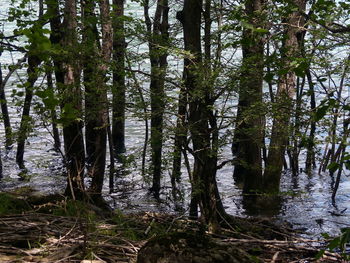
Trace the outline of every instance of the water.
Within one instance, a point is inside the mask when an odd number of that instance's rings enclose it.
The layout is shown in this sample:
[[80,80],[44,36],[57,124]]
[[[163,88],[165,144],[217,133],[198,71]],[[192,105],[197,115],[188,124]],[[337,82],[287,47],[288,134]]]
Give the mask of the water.
[[[281,188],[284,193],[284,202],[280,214],[275,218],[289,221],[295,228],[304,230],[312,237],[318,237],[320,233],[325,232],[332,234],[338,234],[341,227],[349,227],[350,205],[350,182],[349,177],[343,176],[339,187],[336,206],[331,204],[332,180],[327,174],[318,174],[316,170],[311,176],[302,173],[297,177],[293,177],[287,170],[282,179]],[[17,167],[15,161],[15,155],[16,147],[7,152],[1,140],[1,149],[4,168],[4,177],[0,183],[0,190],[8,190],[23,186],[29,186],[43,193],[61,192],[65,187],[66,181],[63,172],[62,156],[53,150],[53,140],[49,133],[42,125],[42,121],[34,112],[34,129],[27,141],[25,157],[29,178],[28,182],[19,181],[18,175],[20,171]],[[140,170],[141,162],[140,155],[144,139],[144,121],[135,117],[132,111],[129,111],[126,123],[126,145],[129,158],[134,158],[125,169],[126,173],[115,180],[115,187],[113,193],[109,194],[108,183],[108,178],[106,177],[104,192],[106,199],[116,208],[128,212],[144,210],[172,212],[174,207],[171,201],[169,177],[169,164],[164,171],[162,194],[163,202],[157,203],[146,190],[149,186],[146,178],[142,178]],[[244,216],[245,212],[242,206],[241,191],[234,183],[232,176],[233,169],[232,165],[227,165],[218,171],[217,178],[223,202],[227,212],[233,215]],[[23,70],[19,70],[8,83],[6,87],[6,94],[10,104],[11,120],[14,130],[18,129],[20,118],[21,108],[14,105],[16,101],[11,98],[12,89],[18,84],[18,75],[23,79],[25,75]],[[17,61],[23,55],[16,53],[12,55],[5,51],[0,59],[3,66]],[[173,56],[170,61],[174,70],[174,74],[181,75],[182,61],[181,57]],[[7,0],[0,0],[1,7],[0,12],[0,18],[5,17],[9,4]],[[186,171],[183,166],[183,192],[188,195],[189,185]],[[229,144],[222,149],[221,160],[231,159]],[[11,32],[13,28],[12,23],[5,23],[3,29],[7,32]],[[146,59],[140,69],[150,69]],[[146,52],[147,48],[143,44],[137,52]],[[4,130],[1,122],[0,136],[4,139]],[[3,74],[7,75],[7,69],[3,67]],[[168,119],[167,123],[174,123],[174,119]],[[164,156],[170,156],[170,152],[165,152]],[[166,144],[171,145],[172,141],[169,139]],[[147,80],[142,87],[147,88]]]

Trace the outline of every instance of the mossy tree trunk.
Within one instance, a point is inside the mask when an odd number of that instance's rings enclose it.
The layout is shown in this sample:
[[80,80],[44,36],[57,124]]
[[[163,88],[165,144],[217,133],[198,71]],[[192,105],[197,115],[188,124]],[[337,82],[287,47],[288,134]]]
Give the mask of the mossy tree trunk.
[[[258,32],[251,28],[244,28],[243,32],[242,47],[243,56],[241,70],[241,74],[239,92],[238,113],[237,117],[234,142],[235,152],[237,156],[237,162],[234,169],[234,175],[235,179],[243,183],[243,190],[244,194],[252,194],[262,189],[262,158],[263,122],[263,113],[264,111],[262,101],[263,72],[264,64],[264,38],[265,32]],[[264,28],[264,22],[266,18],[266,14],[264,11],[265,0],[245,0],[245,19],[255,28]]]

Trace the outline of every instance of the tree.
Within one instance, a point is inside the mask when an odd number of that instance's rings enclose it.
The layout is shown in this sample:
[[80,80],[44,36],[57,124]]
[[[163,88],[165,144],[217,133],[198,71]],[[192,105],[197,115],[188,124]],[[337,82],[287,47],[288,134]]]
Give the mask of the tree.
[[[82,94],[80,88],[80,72],[78,62],[80,59],[75,52],[77,45],[77,23],[76,0],[66,0],[64,8],[64,17],[63,24],[59,25],[58,17],[53,17],[51,21],[52,32],[56,33],[61,32],[62,41],[60,44],[65,56],[62,60],[56,60],[56,80],[61,99],[61,117],[63,124],[63,131],[65,154],[65,162],[67,170],[67,185],[65,194],[74,199],[83,199],[85,195],[84,180],[83,180],[85,165],[85,155],[83,134],[82,111]],[[57,15],[58,7],[58,2],[55,2],[51,7],[54,13]],[[65,29],[60,32],[60,27]]]
[[280,179],[283,165],[284,155],[288,140],[288,129],[291,113],[293,106],[293,98],[295,94],[296,78],[296,74],[293,68],[293,62],[300,54],[297,36],[301,29],[298,25],[302,24],[303,17],[300,10],[305,10],[306,1],[302,0],[296,0],[287,4],[289,12],[286,22],[285,31],[285,37],[281,52],[282,56],[280,64],[282,66],[279,77],[275,105],[275,109],[269,150],[266,167],[264,175],[264,187],[266,191],[271,193],[278,192],[279,190]]
[[125,152],[125,106],[126,102],[125,93],[126,86],[125,85],[125,49],[126,51],[124,20],[124,0],[113,0],[113,84],[112,91],[113,95],[112,110],[113,114],[112,119],[112,129],[113,147],[116,154],[118,155]]
[[33,97],[34,93],[34,85],[39,76],[39,66],[43,60],[43,56],[41,48],[42,46],[42,42],[46,42],[47,40],[43,33],[41,29],[44,23],[43,14],[43,5],[41,0],[39,6],[39,11],[38,20],[32,26],[29,31],[27,31],[26,35],[29,39],[30,44],[27,52],[28,58],[28,66],[27,71],[28,79],[25,85],[25,96],[18,138],[17,139],[17,146],[16,161],[20,168],[25,169],[23,157],[24,153],[25,141],[27,138],[29,130],[31,120],[30,115],[30,111]]
[[252,194],[255,192],[261,192],[262,188],[262,159],[261,155],[262,151],[264,112],[262,97],[263,78],[264,74],[264,49],[266,29],[264,29],[266,23],[265,0],[247,0],[245,3],[245,12],[243,33],[241,42],[242,44],[242,61],[239,92],[238,111],[237,116],[233,149],[237,159],[234,170],[234,179],[244,182],[243,191],[244,194]]
[[101,24],[102,42],[101,49],[98,55],[99,58],[97,66],[96,78],[95,82],[96,84],[95,89],[87,96],[94,96],[95,103],[94,104],[94,113],[92,117],[86,125],[86,129],[90,131],[89,141],[86,142],[88,146],[86,148],[91,147],[91,155],[89,156],[91,168],[90,173],[92,180],[89,191],[93,198],[97,200],[101,198],[105,170],[106,158],[106,146],[108,119],[108,108],[106,75],[109,65],[112,52],[112,22],[110,18],[110,8],[108,0],[100,0],[99,5]]
[[177,13],[177,17],[183,25],[185,50],[191,54],[185,57],[184,62],[184,79],[186,91],[188,95],[189,110],[188,115],[188,127],[191,137],[193,148],[191,151],[194,157],[194,166],[192,176],[192,181],[193,193],[199,205],[202,214],[211,232],[219,232],[219,215],[224,216],[224,212],[216,184],[216,179],[218,148],[218,129],[215,115],[213,111],[213,107],[215,100],[211,89],[204,85],[202,72],[203,68],[201,45],[201,30],[202,0],[184,0],[183,10]]
[[[1,68],[2,66],[0,62],[0,99],[2,115],[5,131],[5,136],[6,140],[5,145],[6,149],[10,149],[12,147],[13,139],[12,130],[9,113],[8,108],[7,101],[5,93],[5,88],[6,82],[7,81],[3,80],[2,70]],[[14,71],[18,66],[17,64],[12,71],[7,75],[7,80],[9,77]],[[0,57],[2,53],[1,49],[0,48]],[[21,61],[19,61],[20,65]]]
[[152,23],[149,14],[149,0],[144,1],[144,11],[147,30],[151,67],[150,85],[151,107],[151,137],[152,165],[151,163],[153,181],[151,190],[156,198],[159,198],[160,184],[162,165],[163,130],[163,118],[165,103],[164,84],[167,65],[167,48],[169,39],[168,28],[168,15],[169,9],[167,0],[158,0],[153,22],[153,30],[152,27]]

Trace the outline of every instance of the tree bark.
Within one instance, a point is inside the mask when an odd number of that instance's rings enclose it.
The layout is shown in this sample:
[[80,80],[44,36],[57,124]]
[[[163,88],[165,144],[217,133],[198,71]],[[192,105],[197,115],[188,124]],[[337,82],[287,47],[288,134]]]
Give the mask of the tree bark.
[[[3,82],[3,78],[2,73],[1,62],[0,65],[0,100],[2,113],[3,123],[4,121],[5,135],[5,145],[6,149],[10,149],[12,146],[13,140],[12,129],[9,115],[8,110],[7,101],[5,93],[5,83]],[[1,53],[0,51],[0,57],[1,55],[2,51]]]
[[[31,123],[30,112],[31,104],[33,96],[34,90],[33,92],[35,82],[38,78],[38,67],[41,63],[41,59],[37,55],[33,54],[29,51],[28,60],[28,70],[27,68],[28,79],[25,85],[25,96],[22,115],[20,125],[19,132],[17,140],[17,144],[16,161],[20,169],[25,169],[24,160],[23,158],[24,154],[25,142],[28,136],[29,131]],[[38,52],[37,50],[33,52]]]
[[[244,28],[243,33],[242,48],[243,58],[242,62],[239,95],[238,110],[235,133],[234,144],[237,157],[237,162],[234,169],[234,178],[239,182],[243,182],[243,194],[253,194],[262,190],[262,160],[263,122],[264,118],[263,114],[262,95],[264,60],[264,33],[255,32],[252,28]],[[264,10],[265,0],[247,0],[245,3],[245,9],[248,22],[255,27],[264,27],[264,18],[265,20]]]
[[[217,155],[216,140],[217,134],[213,134],[216,128],[216,120],[210,105],[214,105],[211,99],[211,90],[208,90],[206,85],[203,85],[203,73],[200,71],[203,70],[201,47],[201,20],[202,0],[185,0],[183,10],[177,13],[177,17],[183,25],[185,49],[191,53],[191,58],[185,57],[184,64],[184,74],[186,91],[189,95],[189,111],[188,120],[189,130],[192,138],[194,161],[194,166],[192,176],[195,196],[198,200],[202,215],[209,227],[210,232],[219,232],[218,215],[218,208],[221,201],[217,195],[216,177],[217,163]],[[213,135],[213,141],[210,139]]]
[[165,103],[164,83],[167,66],[167,51],[164,47],[168,46],[168,15],[169,9],[167,0],[158,0],[153,22],[153,31],[152,28],[152,23],[149,14],[148,0],[145,4],[144,9],[147,31],[149,38],[149,47],[151,67],[151,81],[150,85],[151,103],[151,137],[150,135],[152,158],[152,185],[151,190],[156,198],[159,198],[161,174],[163,137],[163,119]]
[[[25,169],[23,156],[24,156],[25,141],[27,139],[31,124],[30,111],[32,100],[34,93],[34,85],[39,76],[38,73],[38,67],[41,63],[42,59],[40,56],[40,50],[38,50],[37,43],[33,42],[29,47],[28,56],[28,70],[27,68],[28,79],[25,85],[25,96],[22,115],[18,134],[17,143],[16,161],[20,169]],[[34,33],[37,27],[42,27],[44,21],[42,20],[43,12],[43,8],[42,1],[39,1],[39,15],[37,23],[33,25],[31,29]]]
[[184,144],[187,137],[188,132],[185,124],[186,118],[187,97],[186,92],[184,87],[180,87],[180,92],[178,102],[178,110],[176,127],[175,132],[174,146],[173,159],[173,165],[171,177],[172,193],[174,200],[178,199],[177,198],[177,191],[178,193],[177,185],[180,181],[181,177],[181,159],[182,161],[181,155],[184,148]]
[[90,173],[92,177],[91,185],[89,190],[93,198],[99,200],[101,197],[105,171],[106,157],[106,144],[107,136],[108,116],[108,108],[106,75],[110,61],[112,50],[113,41],[112,28],[112,22],[110,18],[110,8],[108,0],[101,0],[99,3],[101,20],[102,42],[101,50],[99,56],[102,59],[97,68],[98,68],[96,79],[95,99],[98,103],[96,110],[95,108],[96,113],[90,125],[92,125],[93,129],[92,131],[95,136],[93,141],[88,142],[93,144],[94,152],[92,158],[93,169]]
[[[59,131],[57,124],[58,119],[57,117],[57,113],[55,108],[51,108],[53,109],[50,109],[50,114],[52,125],[52,134],[54,141],[54,147],[55,151],[59,152],[60,151],[61,143]],[[47,64],[49,65],[45,65],[49,68],[46,70],[47,80],[47,87],[54,95],[55,93],[53,83],[52,75],[52,71],[51,69],[52,65],[51,64]]]
[[[84,183],[83,179],[85,166],[85,156],[83,134],[82,130],[83,124],[81,120],[82,116],[82,96],[80,88],[80,71],[78,63],[80,58],[76,56],[77,38],[77,23],[76,0],[66,0],[64,10],[64,20],[61,26],[59,19],[59,7],[56,1],[51,7],[54,14],[50,22],[52,29],[52,38],[55,42],[62,36],[61,46],[66,50],[67,54],[63,59],[59,58],[54,59],[56,66],[56,79],[61,97],[61,116],[63,124],[63,131],[65,154],[65,161],[67,169],[67,185],[65,195],[75,199],[83,199],[85,195]],[[60,32],[60,28],[64,28],[64,31]]]
[[125,152],[125,101],[126,103],[125,96],[125,53],[126,45],[125,40],[124,17],[124,0],[113,0],[113,10],[114,14],[113,23],[113,85],[112,90],[113,96],[112,109],[113,113],[112,120],[112,127],[113,147],[117,157],[120,154]]
[[306,0],[294,0],[290,8],[298,7],[298,11],[291,11],[291,12],[287,19],[285,36],[286,34],[286,39],[282,48],[282,64],[287,72],[279,77],[277,92],[275,100],[275,110],[270,144],[266,167],[264,175],[264,189],[268,192],[279,192],[280,181],[283,165],[284,155],[288,140],[290,119],[293,106],[293,100],[295,93],[296,79],[296,75],[291,65],[294,57],[295,58],[299,55],[298,40],[297,36],[300,31],[300,27],[299,26],[304,24],[303,21],[304,19],[299,10],[305,10]]

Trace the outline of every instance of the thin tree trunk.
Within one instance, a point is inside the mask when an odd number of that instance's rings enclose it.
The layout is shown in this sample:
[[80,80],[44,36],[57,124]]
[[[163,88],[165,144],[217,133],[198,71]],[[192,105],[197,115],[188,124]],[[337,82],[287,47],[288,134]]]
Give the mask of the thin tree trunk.
[[[304,91],[305,79],[305,75],[300,83],[300,78],[297,79],[296,98],[296,104],[295,111],[293,128],[292,133],[291,144],[292,144],[290,156],[290,164],[292,171],[292,175],[296,177],[299,173],[299,167],[300,139],[301,135],[300,131],[302,127],[301,121],[302,107],[302,98]],[[301,47],[302,49],[302,45],[298,45]]]
[[113,109],[112,126],[112,130],[113,144],[114,151],[118,158],[118,155],[125,152],[125,94],[126,90],[125,83],[125,53],[126,45],[125,41],[124,22],[123,18],[124,12],[124,0],[113,0],[113,10],[114,14],[113,25],[113,86],[112,90],[113,96],[112,111]]
[[176,126],[174,143],[173,162],[173,167],[171,177],[172,192],[174,200],[178,199],[177,198],[177,191],[178,193],[177,185],[180,181],[181,175],[181,159],[182,150],[184,146],[184,143],[187,137],[187,130],[185,126],[186,112],[187,102],[186,93],[184,87],[181,87],[180,90],[178,105],[177,123]]
[[[136,86],[137,91],[138,91],[144,115],[145,130],[144,145],[143,143],[142,155],[141,174],[144,179],[145,173],[146,167],[146,160],[147,150],[149,135],[149,124],[147,111],[147,106],[142,90],[138,81],[134,74],[132,74],[132,78]],[[130,61],[127,56],[126,58],[127,64],[128,65],[128,69],[131,70],[131,65]]]
[[334,206],[336,202],[335,201],[336,194],[339,187],[341,175],[343,170],[344,160],[347,143],[347,139],[349,135],[350,131],[349,129],[350,119],[346,119],[345,121],[344,119],[344,129],[343,133],[342,140],[337,151],[336,158],[337,156],[337,162],[339,165],[336,179],[334,187],[332,194],[332,202]]
[[[57,126],[57,116],[56,109],[54,108],[52,109],[50,109],[50,115],[52,123],[52,133],[54,141],[54,147],[55,151],[60,151],[61,143],[60,137],[59,130]],[[46,71],[47,77],[47,82],[48,88],[54,95],[55,91],[54,90],[52,76],[51,65],[46,65],[50,68]]]
[[23,158],[24,154],[25,142],[28,136],[31,124],[30,111],[33,94],[34,85],[38,77],[38,67],[41,63],[41,59],[37,55],[29,54],[28,57],[28,67],[27,71],[28,77],[27,83],[25,85],[25,96],[22,115],[18,134],[17,143],[16,161],[20,169],[25,169],[24,160]]
[[1,153],[1,148],[0,151],[0,179],[4,178],[3,177],[3,167]]
[[108,120],[108,108],[106,76],[112,52],[113,39],[112,32],[112,22],[110,18],[110,8],[108,0],[101,0],[99,3],[101,19],[102,43],[100,54],[101,60],[100,64],[98,67],[95,100],[99,102],[99,106],[97,108],[95,117],[92,121],[94,129],[93,129],[95,136],[93,143],[95,149],[93,159],[92,182],[89,190],[93,198],[99,200],[101,197],[104,177],[106,160],[106,144]]
[[[13,142],[12,128],[11,126],[10,117],[8,111],[7,101],[5,93],[5,83],[3,80],[1,64],[0,62],[0,100],[2,113],[3,123],[4,121],[5,135],[5,148],[9,150],[12,146]],[[0,51],[0,55],[1,57],[1,53]]]
[[153,22],[153,31],[152,28],[152,23],[149,14],[149,8],[148,1],[145,1],[144,10],[147,30],[149,37],[149,46],[151,66],[151,81],[150,85],[151,103],[151,136],[152,162],[152,174],[153,180],[151,190],[156,198],[159,198],[161,174],[163,137],[163,119],[165,103],[164,83],[167,66],[167,51],[158,47],[161,46],[166,47],[168,43],[168,13],[169,9],[167,0],[158,0]]
[[[313,117],[311,117],[310,133],[309,136],[307,145],[307,149],[306,166],[305,168],[307,172],[307,174],[310,174],[313,167],[315,167],[315,153],[314,146],[316,127],[316,123],[313,119]],[[306,75],[308,80],[310,95],[311,100],[310,101],[311,110],[313,113],[316,108],[316,102],[314,88],[314,82],[313,84],[311,73],[309,69],[307,69]]]
[[[39,76],[38,73],[38,66],[41,64],[42,60],[38,54],[39,50],[36,50],[36,43],[32,43],[29,49],[28,54],[28,67],[27,71],[28,77],[27,83],[25,85],[25,96],[22,115],[20,125],[17,141],[17,146],[16,161],[20,168],[21,169],[25,169],[23,156],[24,156],[25,141],[27,139],[30,128],[31,123],[30,112],[31,105],[34,92],[34,85]],[[43,2],[39,0],[39,15],[37,25],[33,25],[34,28],[30,29],[35,31],[35,27],[41,27],[44,21],[42,21],[43,11]]]
[[111,130],[110,119],[108,115],[108,122],[107,133],[109,148],[110,154],[110,158],[109,177],[109,193],[113,193],[114,191],[114,176],[116,171],[115,166],[115,159],[113,145],[114,145],[113,140],[113,138]]

